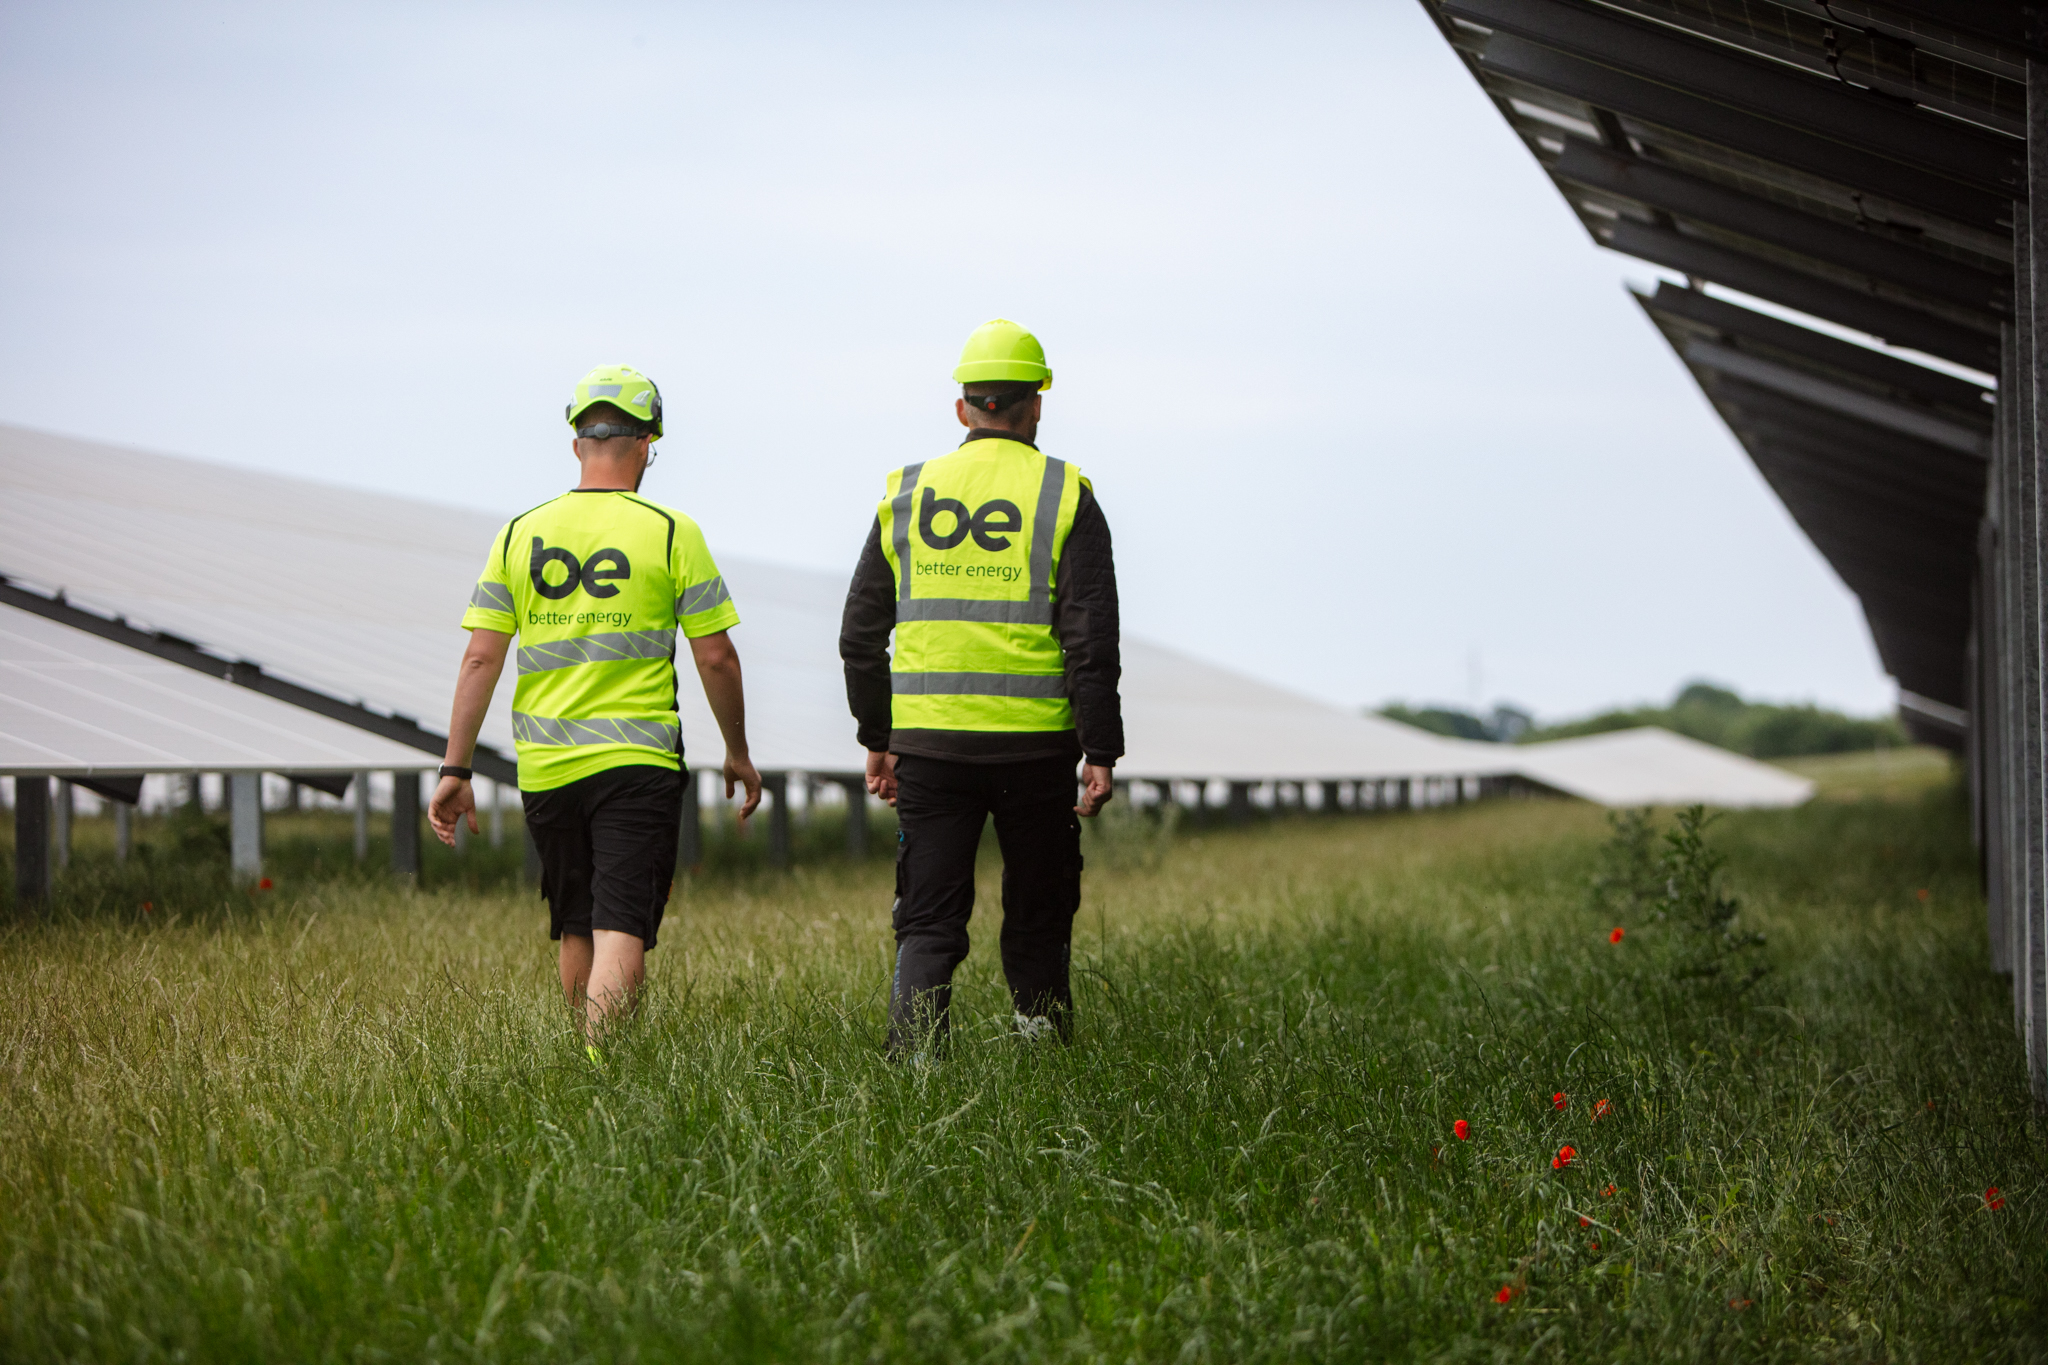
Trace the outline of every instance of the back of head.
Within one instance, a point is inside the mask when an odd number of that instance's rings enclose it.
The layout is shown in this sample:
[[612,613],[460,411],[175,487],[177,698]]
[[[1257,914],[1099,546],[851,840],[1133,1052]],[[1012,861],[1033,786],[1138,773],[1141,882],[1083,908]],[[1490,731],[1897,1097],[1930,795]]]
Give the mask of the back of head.
[[590,405],[577,415],[574,422],[577,439],[600,441],[637,438],[652,435],[652,424],[641,421],[611,403],[599,402]]
[[1040,385],[1034,381],[1005,381],[997,380],[963,384],[963,397],[976,426],[1010,429],[1018,429],[1030,410],[1023,405],[1040,391]]

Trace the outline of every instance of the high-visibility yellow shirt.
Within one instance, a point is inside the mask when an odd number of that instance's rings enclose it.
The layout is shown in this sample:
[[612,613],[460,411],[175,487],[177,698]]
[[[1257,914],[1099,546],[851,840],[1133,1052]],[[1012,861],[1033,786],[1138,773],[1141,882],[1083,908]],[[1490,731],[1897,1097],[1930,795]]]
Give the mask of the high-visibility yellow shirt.
[[956,452],[891,473],[878,512],[882,548],[898,584],[894,651],[891,658],[892,724],[896,730],[1070,731],[1075,724],[1064,678],[1064,653],[1052,629],[1054,576],[1086,481],[1075,466],[1045,455],[1021,440],[987,437],[969,441]]
[[682,513],[623,491],[577,490],[512,519],[499,532],[461,624],[517,635],[514,727],[521,790],[547,790],[608,769],[634,764],[678,768],[682,747],[674,661],[677,629],[693,640],[737,625],[738,613],[696,523]]

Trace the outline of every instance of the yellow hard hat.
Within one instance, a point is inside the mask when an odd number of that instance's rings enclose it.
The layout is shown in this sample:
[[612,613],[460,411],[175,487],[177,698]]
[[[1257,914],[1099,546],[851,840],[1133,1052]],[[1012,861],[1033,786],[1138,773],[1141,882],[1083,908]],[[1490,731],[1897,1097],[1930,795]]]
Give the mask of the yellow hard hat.
[[965,384],[994,381],[1038,381],[1039,391],[1050,389],[1053,372],[1047,367],[1042,346],[1031,333],[1012,321],[998,318],[982,324],[969,336],[953,375],[954,382]]
[[594,404],[604,403],[614,406],[642,424],[652,438],[659,439],[663,432],[661,396],[653,381],[632,368],[624,365],[604,365],[592,370],[578,382],[571,402],[564,411],[571,427],[576,427],[579,416]]

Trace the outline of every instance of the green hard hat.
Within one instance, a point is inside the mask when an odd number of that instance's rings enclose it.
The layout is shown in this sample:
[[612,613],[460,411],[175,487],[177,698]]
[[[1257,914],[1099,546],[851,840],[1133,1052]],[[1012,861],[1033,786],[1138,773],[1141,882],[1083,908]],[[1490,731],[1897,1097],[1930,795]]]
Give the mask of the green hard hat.
[[651,437],[658,440],[663,434],[661,397],[655,383],[628,365],[602,365],[589,372],[576,384],[573,401],[568,405],[565,416],[574,429],[580,415],[594,404],[607,403],[652,427]]
[[953,374],[953,381],[964,384],[993,381],[1038,381],[1041,392],[1052,387],[1052,372],[1046,364],[1043,348],[1031,333],[1012,321],[1000,318],[984,323],[970,335]]

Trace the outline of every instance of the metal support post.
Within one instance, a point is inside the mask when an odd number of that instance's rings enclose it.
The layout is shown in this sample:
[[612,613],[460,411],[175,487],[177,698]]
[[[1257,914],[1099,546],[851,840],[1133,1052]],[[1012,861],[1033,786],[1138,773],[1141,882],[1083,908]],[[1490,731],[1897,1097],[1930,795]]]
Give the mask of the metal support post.
[[2027,64],[2027,139],[2028,201],[2023,214],[2015,204],[2016,313],[2022,333],[2021,448],[2016,452],[2018,620],[2019,667],[2014,678],[2021,695],[2018,756],[2022,802],[2014,813],[2019,819],[2015,867],[2024,869],[2025,895],[2013,903],[2021,913],[2020,953],[2015,978],[2028,1073],[2037,1099],[2048,1097],[2048,944],[2043,944],[2048,914],[2048,849],[2044,844],[2043,762],[2048,759],[2048,742],[2044,742],[2043,659],[2042,440],[2039,425],[2048,379],[2043,367],[2048,354],[2043,335],[2048,326],[2048,63],[2030,59]]
[[1412,808],[1413,789],[1411,778],[1400,778],[1396,785],[1395,808],[1405,811]]
[[492,795],[489,817],[489,836],[491,848],[501,848],[504,840],[504,813],[506,784],[500,781],[490,780]]
[[845,780],[844,787],[847,795],[846,828],[846,852],[849,859],[857,862],[865,860],[868,850],[868,797],[864,775]]
[[114,805],[115,845],[115,857],[117,864],[124,864],[131,857],[133,842],[133,822],[136,810],[126,802],[116,801]]
[[2013,918],[2010,871],[2012,757],[2010,735],[2011,636],[2005,538],[2009,516],[2008,481],[2019,438],[2018,367],[2019,342],[2015,325],[2009,322],[2002,327],[2003,351],[1985,524],[1980,528],[1980,603],[1983,622],[1977,651],[1982,699],[1972,727],[1985,801],[1984,836],[1985,888],[1993,970],[2009,975],[2013,970]]
[[1229,792],[1227,802],[1227,815],[1230,823],[1240,825],[1247,824],[1251,821],[1252,813],[1250,796],[1252,783],[1232,780],[1229,784]]
[[2008,924],[2015,1029],[2023,1035],[2025,1026],[2027,905],[2026,798],[2024,700],[2024,576],[2022,560],[2022,472],[2031,459],[2033,440],[2028,428],[2033,413],[2032,382],[2035,331],[2031,321],[2032,297],[2026,265],[2028,205],[2014,203],[2016,373],[2013,394],[2015,437],[2004,479],[2001,533],[2005,605],[2004,720],[2008,794],[2006,856]]
[[393,771],[393,795],[390,826],[393,872],[402,879],[416,883],[420,872],[420,781],[417,773]]
[[55,870],[65,870],[70,866],[73,840],[73,822],[75,811],[75,789],[70,781],[56,778],[52,813],[54,840],[52,857]]
[[788,807],[788,773],[763,774],[763,790],[773,799],[769,814],[769,860],[771,867],[780,870],[790,866],[790,815]]
[[263,849],[262,775],[258,773],[238,772],[227,775],[231,846],[231,868],[236,877],[245,880],[254,880],[262,876]]
[[50,832],[50,795],[48,777],[23,777],[15,778],[15,900],[18,909],[47,905],[51,895]]
[[358,771],[353,775],[351,795],[353,820],[353,859],[359,865],[367,861],[369,840],[370,772]]
[[701,800],[701,777],[698,772],[686,769],[682,784],[677,853],[678,867],[685,870],[695,870],[702,865],[704,848]]

